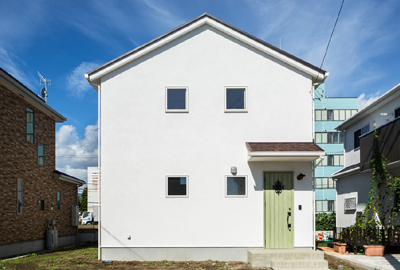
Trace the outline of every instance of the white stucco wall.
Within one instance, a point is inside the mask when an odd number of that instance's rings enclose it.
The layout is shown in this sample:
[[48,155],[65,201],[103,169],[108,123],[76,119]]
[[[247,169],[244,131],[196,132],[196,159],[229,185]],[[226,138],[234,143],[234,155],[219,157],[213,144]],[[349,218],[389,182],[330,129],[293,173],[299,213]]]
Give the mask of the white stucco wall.
[[[101,247],[263,247],[263,171],[293,171],[295,176],[302,172],[307,176],[303,181],[295,180],[295,219],[294,230],[296,247],[312,246],[312,212],[311,163],[299,162],[276,163],[272,162],[248,163],[245,142],[312,142],[312,100],[310,94],[311,78],[223,34],[204,26],[188,35],[102,78],[101,107],[102,206]],[[248,113],[224,113],[224,86],[246,86],[248,90]],[[165,86],[186,86],[189,90],[189,113],[165,113]],[[248,196],[244,198],[225,198],[224,191],[225,175],[230,175],[231,166],[236,166],[239,174],[248,176]],[[165,198],[165,179],[166,175],[188,175],[189,198]],[[297,210],[300,203],[303,210]],[[126,239],[131,234],[131,240]]]

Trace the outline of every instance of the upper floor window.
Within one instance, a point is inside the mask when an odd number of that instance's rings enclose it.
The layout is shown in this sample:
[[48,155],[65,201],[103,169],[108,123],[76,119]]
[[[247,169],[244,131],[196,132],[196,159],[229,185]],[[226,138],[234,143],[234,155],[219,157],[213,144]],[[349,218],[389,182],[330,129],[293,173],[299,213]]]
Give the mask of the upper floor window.
[[344,133],[342,132],[316,132],[315,135],[315,142],[318,143],[335,143],[340,144],[344,143]]
[[395,118],[400,117],[400,106],[399,108],[395,109]]
[[247,88],[245,87],[225,87],[225,112],[247,112]]
[[319,109],[315,110],[315,121],[342,121],[346,120],[357,113],[357,110],[343,110],[345,109],[339,110],[335,110],[331,109],[327,110],[322,110]]
[[27,107],[26,110],[26,133],[27,141],[33,143],[34,143],[34,111],[31,109]]
[[17,214],[22,214],[23,212],[23,180],[21,179],[17,179]]
[[321,166],[343,166],[344,164],[344,156],[342,155],[327,155],[321,163]]
[[368,125],[364,127],[355,131],[354,134],[354,147],[355,149],[359,147],[360,147],[360,136],[361,136],[369,132],[369,125]]
[[188,88],[184,87],[167,87],[166,90],[166,112],[188,112]]
[[38,143],[38,164],[42,166],[44,166],[44,145],[43,145],[40,143]]

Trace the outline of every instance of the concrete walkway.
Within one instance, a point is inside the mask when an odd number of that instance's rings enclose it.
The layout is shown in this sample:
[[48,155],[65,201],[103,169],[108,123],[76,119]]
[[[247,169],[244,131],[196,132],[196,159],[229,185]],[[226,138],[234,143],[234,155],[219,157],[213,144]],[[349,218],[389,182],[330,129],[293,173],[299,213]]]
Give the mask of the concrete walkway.
[[341,254],[331,251],[324,249],[324,253],[328,256],[331,256],[337,258],[353,267],[357,269],[364,270],[375,270],[379,269],[384,270],[400,270],[400,254],[385,254],[384,257],[374,256],[369,257],[364,255]]

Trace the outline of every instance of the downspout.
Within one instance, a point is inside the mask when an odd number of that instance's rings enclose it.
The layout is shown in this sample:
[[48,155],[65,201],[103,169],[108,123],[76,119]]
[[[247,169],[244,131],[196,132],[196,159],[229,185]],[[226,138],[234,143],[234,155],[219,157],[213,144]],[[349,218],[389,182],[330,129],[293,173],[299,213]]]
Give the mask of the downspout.
[[316,230],[315,223],[315,213],[316,215],[315,208],[315,170],[321,163],[325,158],[325,156],[320,156],[320,158],[319,162],[315,165],[313,166],[312,175],[312,180],[313,198],[313,236],[312,234],[313,240],[313,250],[316,250],[315,239],[315,234]]
[[[98,175],[99,179],[98,186],[98,260],[102,260],[101,255],[101,85],[89,82],[89,84],[93,86],[95,88],[97,88],[98,94]],[[87,77],[88,81],[90,80]]]

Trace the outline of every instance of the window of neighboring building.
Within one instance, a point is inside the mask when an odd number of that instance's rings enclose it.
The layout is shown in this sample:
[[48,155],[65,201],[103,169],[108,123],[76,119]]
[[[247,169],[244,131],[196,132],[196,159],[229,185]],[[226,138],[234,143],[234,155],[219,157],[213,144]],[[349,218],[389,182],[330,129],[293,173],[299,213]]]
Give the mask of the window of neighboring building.
[[316,177],[315,182],[315,188],[318,189],[335,189],[336,187],[336,183],[332,178],[326,177]]
[[329,110],[316,109],[315,112],[315,121],[342,121],[346,120],[357,113],[357,110],[339,110],[327,109]]
[[38,164],[42,166],[44,166],[44,145],[43,145],[40,143],[38,143]]
[[321,163],[321,166],[343,166],[344,164],[344,156],[342,155],[327,155],[323,160]]
[[247,88],[245,87],[225,87],[225,112],[246,112],[247,110]]
[[344,143],[344,133],[342,132],[316,132],[315,135],[315,142],[318,143],[331,143],[340,144]]
[[61,200],[60,195],[61,197],[60,192],[59,190],[57,193],[57,210],[60,211],[61,209]]
[[395,118],[400,117],[400,106],[399,108],[395,109]]
[[45,211],[45,201],[46,200],[42,199],[40,201],[40,211]]
[[188,88],[184,87],[167,87],[166,90],[166,112],[188,112]]
[[335,200],[317,200],[315,201],[316,205],[316,212],[336,212],[336,208],[335,204],[336,204]]
[[17,179],[17,214],[22,214],[23,212],[23,180],[21,179]]
[[245,176],[227,176],[225,177],[226,183],[225,181],[226,191],[226,197],[247,197],[247,177]]
[[166,193],[167,197],[188,197],[188,176],[167,176],[166,179]]
[[26,133],[27,141],[33,143],[34,143],[34,111],[31,109],[27,107],[26,110]]
[[360,147],[360,136],[361,136],[369,132],[369,125],[368,125],[364,127],[355,131],[354,134],[354,147],[355,149]]

